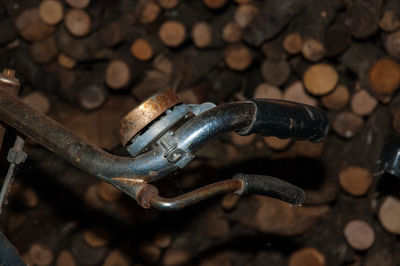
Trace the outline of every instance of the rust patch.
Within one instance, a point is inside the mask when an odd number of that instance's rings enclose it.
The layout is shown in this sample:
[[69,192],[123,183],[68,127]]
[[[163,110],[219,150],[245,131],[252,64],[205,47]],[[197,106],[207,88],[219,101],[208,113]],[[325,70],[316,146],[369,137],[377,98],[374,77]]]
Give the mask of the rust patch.
[[182,102],[179,96],[174,90],[170,88],[165,89],[160,91],[150,97],[122,118],[120,126],[120,137],[121,143],[125,146],[133,137],[150,123],[162,114],[167,110],[177,104]]
[[147,185],[140,190],[137,197],[137,202],[144,208],[150,208],[151,206],[151,199],[159,195],[158,189],[152,185]]

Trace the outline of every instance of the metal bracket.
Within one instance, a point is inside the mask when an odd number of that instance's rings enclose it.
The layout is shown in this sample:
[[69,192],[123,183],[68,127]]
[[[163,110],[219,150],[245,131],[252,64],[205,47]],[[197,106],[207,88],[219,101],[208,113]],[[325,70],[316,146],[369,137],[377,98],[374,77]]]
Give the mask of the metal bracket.
[[180,168],[183,168],[194,159],[194,154],[191,153],[186,150],[183,149],[178,147],[178,142],[174,136],[174,133],[171,131],[167,131],[156,143],[161,147],[164,156],[168,161],[169,162],[174,164]]
[[[191,112],[196,116],[215,107],[216,105],[209,102],[201,104],[191,104],[187,105],[183,103],[175,106],[169,109],[157,120],[152,122],[145,131],[139,133],[130,141],[131,143],[126,147],[131,156],[135,157],[141,153],[155,141],[162,147],[166,148],[171,142],[171,137],[168,132],[174,125],[186,117]],[[194,158],[194,155],[188,155],[184,149],[176,149],[172,153],[168,152],[168,156],[165,156],[169,162],[176,164],[178,167],[182,168]],[[174,143],[178,143],[178,140],[174,140]],[[161,142],[157,140],[163,138]],[[164,141],[164,146],[160,143]],[[186,158],[187,162],[184,162]]]
[[9,151],[7,155],[7,158],[8,162],[13,163],[17,165],[22,164],[27,158],[27,153],[25,153],[22,149],[24,145],[24,141],[21,137],[17,136],[17,138],[15,144]]
[[[162,136],[156,141],[156,144],[160,146],[163,152],[164,157],[171,163],[174,164],[180,168],[184,168],[188,164],[194,159],[195,155],[190,152],[184,147],[179,147],[179,140],[175,137],[173,132],[169,130]],[[209,102],[201,104],[191,104],[187,106],[193,114],[197,116],[202,113],[215,107],[216,105]]]
[[153,141],[157,139],[161,136],[178,122],[186,116],[190,111],[187,105],[183,104],[180,104],[166,111],[166,114],[151,124],[147,130],[142,133],[140,133],[132,139],[130,144],[126,147],[129,153],[134,157],[138,155],[150,145]]

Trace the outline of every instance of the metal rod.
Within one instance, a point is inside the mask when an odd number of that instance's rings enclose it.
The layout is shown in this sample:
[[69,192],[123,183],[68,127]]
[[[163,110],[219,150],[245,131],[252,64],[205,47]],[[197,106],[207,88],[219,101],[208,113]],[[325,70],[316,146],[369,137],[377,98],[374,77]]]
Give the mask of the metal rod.
[[10,189],[10,185],[15,174],[15,172],[16,166],[22,164],[26,159],[27,155],[23,150],[24,145],[25,143],[24,139],[20,136],[17,136],[14,145],[9,151],[7,157],[7,159],[10,163],[7,173],[6,177],[2,186],[0,193],[0,213],[2,212],[2,208],[5,200],[6,200],[7,194]]
[[243,187],[243,181],[240,179],[231,179],[214,183],[200,188],[179,196],[172,198],[165,198],[156,194],[151,197],[150,201],[150,205],[154,208],[165,211],[174,211],[179,210],[214,196],[230,192],[240,191]]
[[11,182],[14,172],[16,165],[15,163],[11,163],[9,166],[6,177],[1,189],[0,196],[0,214],[1,214],[4,201],[6,197],[7,193],[9,189],[9,186]]

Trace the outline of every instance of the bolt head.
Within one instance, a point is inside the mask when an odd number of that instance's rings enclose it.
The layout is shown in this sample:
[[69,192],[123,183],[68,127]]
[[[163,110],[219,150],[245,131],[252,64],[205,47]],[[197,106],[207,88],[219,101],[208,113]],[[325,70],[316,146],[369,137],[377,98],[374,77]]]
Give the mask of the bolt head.
[[6,68],[2,70],[4,71],[3,72],[4,76],[11,78],[15,78],[15,71],[11,69],[7,68]]
[[185,153],[184,151],[180,149],[176,149],[176,150],[172,152],[172,153],[168,155],[167,160],[172,163],[176,163],[177,162],[182,158]]

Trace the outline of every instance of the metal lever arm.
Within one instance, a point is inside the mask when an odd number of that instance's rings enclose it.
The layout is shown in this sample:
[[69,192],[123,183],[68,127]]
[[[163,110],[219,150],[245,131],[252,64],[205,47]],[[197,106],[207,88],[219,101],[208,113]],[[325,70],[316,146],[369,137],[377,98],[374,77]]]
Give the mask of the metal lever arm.
[[174,211],[179,210],[214,196],[230,192],[234,192],[241,195],[249,193],[263,195],[278,199],[294,205],[300,205],[304,202],[305,196],[305,192],[301,189],[285,181],[273,177],[260,175],[255,175],[237,174],[231,179],[213,183],[179,196],[172,198],[165,198],[159,195],[157,188],[152,185],[148,185],[139,192],[138,202],[145,208],[153,207],[154,208],[165,211]]

